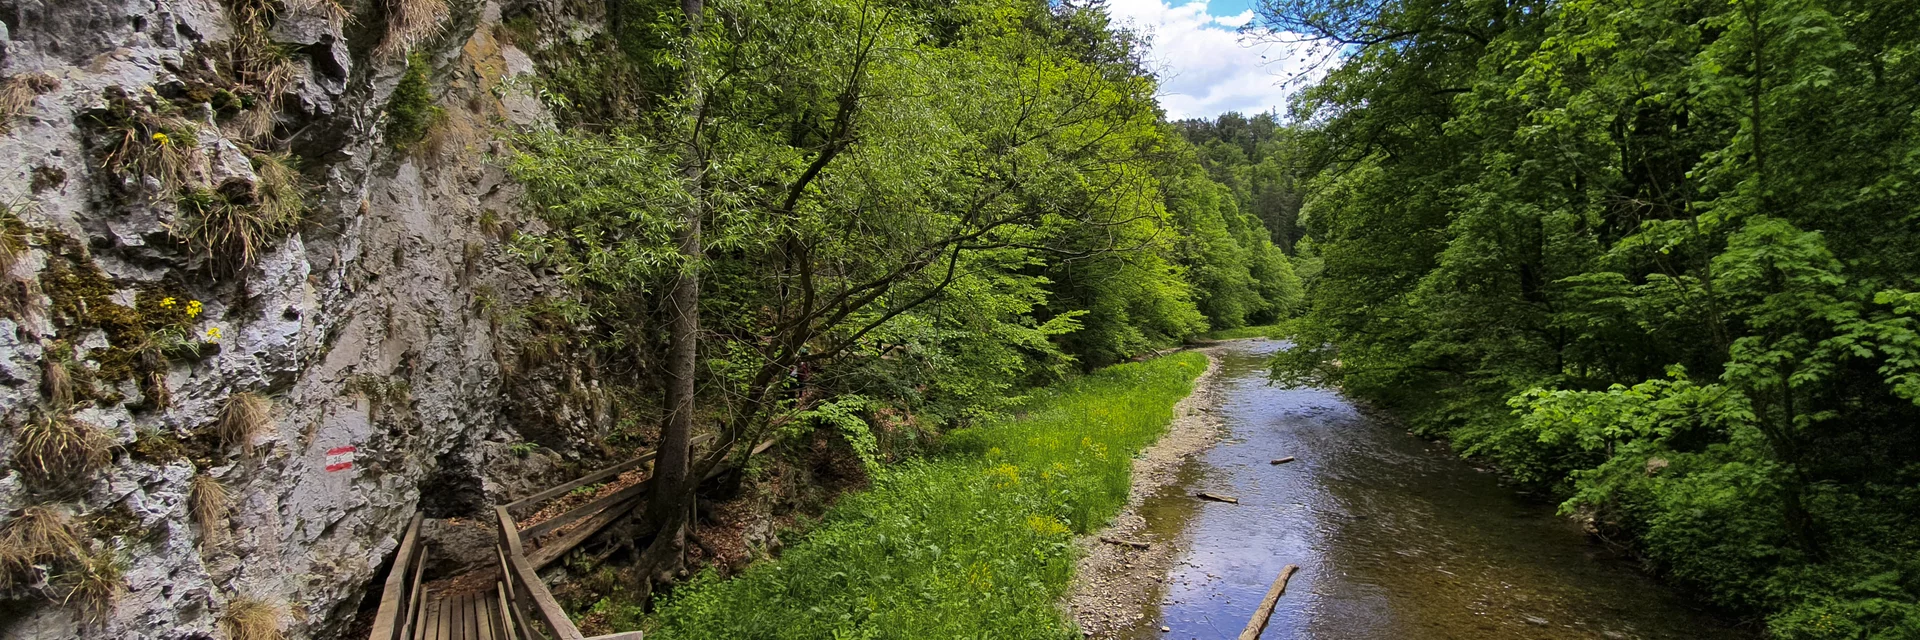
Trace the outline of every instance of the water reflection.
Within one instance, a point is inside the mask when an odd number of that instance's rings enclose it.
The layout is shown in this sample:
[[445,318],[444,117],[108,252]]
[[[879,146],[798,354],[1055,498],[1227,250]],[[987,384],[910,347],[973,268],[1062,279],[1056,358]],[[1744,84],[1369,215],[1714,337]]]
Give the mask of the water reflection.
[[[1621,560],[1588,543],[1574,524],[1553,514],[1550,506],[1525,503],[1492,476],[1421,440],[1366,418],[1336,393],[1321,389],[1288,389],[1266,385],[1264,361],[1281,343],[1245,340],[1223,354],[1223,413],[1230,435],[1185,471],[1186,484],[1150,497],[1142,507],[1151,527],[1181,527],[1182,549],[1151,622],[1127,635],[1136,638],[1235,638],[1273,579],[1287,563],[1300,565],[1263,638],[1520,640],[1576,638],[1713,639],[1750,638],[1695,610]],[[1239,505],[1197,502],[1190,496],[1199,490],[1235,495]],[[1294,463],[1274,466],[1270,459],[1294,455]]]

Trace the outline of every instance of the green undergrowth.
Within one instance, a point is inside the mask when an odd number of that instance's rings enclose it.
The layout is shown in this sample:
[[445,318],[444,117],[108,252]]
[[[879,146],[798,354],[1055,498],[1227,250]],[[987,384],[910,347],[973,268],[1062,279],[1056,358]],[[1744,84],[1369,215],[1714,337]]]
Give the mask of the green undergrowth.
[[1093,531],[1113,517],[1127,499],[1132,455],[1158,438],[1171,420],[1173,404],[1190,392],[1193,379],[1206,367],[1204,355],[1183,353],[1144,362],[1113,366],[1039,394],[1020,408],[1021,418],[949,433],[943,456],[894,466],[877,477],[871,489],[841,500],[810,535],[775,561],[757,565],[730,581],[706,575],[681,588],[658,611],[648,638],[1067,638],[1079,636],[1056,606],[1071,579],[1075,558],[1072,534]]
[[1289,325],[1282,323],[1266,325],[1241,327],[1212,331],[1204,335],[1207,340],[1228,340],[1252,338],[1262,338],[1281,339],[1289,335]]

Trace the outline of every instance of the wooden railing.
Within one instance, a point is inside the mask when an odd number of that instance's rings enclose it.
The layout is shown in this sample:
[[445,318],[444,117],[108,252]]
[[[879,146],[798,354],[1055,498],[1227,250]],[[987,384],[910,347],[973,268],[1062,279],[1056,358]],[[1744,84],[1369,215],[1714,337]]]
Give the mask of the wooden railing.
[[394,563],[385,584],[373,628],[372,640],[413,640],[408,633],[424,604],[420,586],[425,560],[425,553],[420,536],[422,516],[416,513],[406,530],[396,554]]
[[544,636],[559,640],[582,640],[583,636],[554,598],[538,575],[536,568],[526,557],[518,529],[506,507],[496,507],[500,536],[498,551],[503,579],[500,583],[506,604],[504,609],[515,622],[520,632],[527,638],[542,637],[533,634],[545,631]]
[[[409,523],[385,586],[371,636],[372,640],[441,640],[446,637],[486,640],[641,640],[639,631],[584,638],[537,573],[640,505],[652,485],[651,477],[522,529],[515,518],[527,516],[543,503],[589,485],[605,482],[650,463],[657,453],[648,452],[634,458],[494,509],[499,533],[496,553],[499,575],[492,594],[462,594],[429,601],[422,584],[425,553],[420,534],[422,519],[417,513]],[[763,452],[775,443],[771,439],[754,448],[750,455]],[[693,439],[695,448],[714,439],[709,435]],[[449,627],[467,630],[448,633]]]

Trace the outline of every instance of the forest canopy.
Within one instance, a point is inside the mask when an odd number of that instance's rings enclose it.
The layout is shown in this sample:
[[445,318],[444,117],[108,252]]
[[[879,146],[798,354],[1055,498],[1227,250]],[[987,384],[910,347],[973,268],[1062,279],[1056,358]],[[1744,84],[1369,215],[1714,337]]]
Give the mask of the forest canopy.
[[1920,638],[1920,332],[1920,22],[1906,0],[1632,0],[1622,1],[1266,0],[1260,22],[1271,34],[1339,48],[1322,81],[1299,94],[1291,116],[1302,199],[1296,252],[1317,260],[1297,347],[1277,361],[1282,378],[1329,380],[1395,410],[1414,426],[1555,495],[1596,534],[1630,544],[1662,574],[1728,610],[1760,620],[1775,638]]

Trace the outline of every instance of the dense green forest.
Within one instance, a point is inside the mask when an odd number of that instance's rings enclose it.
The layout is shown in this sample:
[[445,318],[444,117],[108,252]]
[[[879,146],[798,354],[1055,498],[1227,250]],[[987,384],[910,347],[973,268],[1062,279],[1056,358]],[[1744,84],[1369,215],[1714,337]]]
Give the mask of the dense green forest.
[[1920,17],[1908,0],[1267,0],[1261,26],[1332,52],[1323,79],[1298,95],[1285,139],[1301,192],[1298,251],[1318,260],[1296,349],[1280,358],[1282,378],[1323,378],[1394,410],[1410,424],[1551,493],[1603,538],[1634,547],[1664,576],[1733,612],[1762,620],[1774,638],[1920,638],[1920,333]]
[[[1297,309],[1303,285],[1261,221],[1245,211],[1241,189],[1212,180],[1198,153],[1162,115],[1134,37],[1111,27],[1104,10],[1033,0],[951,2],[823,0],[629,1],[605,3],[610,30],[585,39],[551,38],[568,17],[537,12],[507,16],[505,32],[535,53],[546,86],[517,87],[540,97],[557,116],[556,127],[518,135],[511,167],[541,219],[516,235],[514,250],[534,265],[564,277],[578,295],[546,305],[540,322],[587,329],[587,344],[611,362],[631,363],[620,411],[662,420],[660,483],[647,520],[660,528],[640,562],[659,581],[671,580],[686,542],[680,533],[695,478],[740,464],[754,444],[779,433],[837,430],[868,467],[918,450],[928,434],[990,419],[1034,385],[1171,346],[1208,330],[1271,322]],[[686,443],[695,429],[716,431],[722,445],[693,460]]]
[[[1254,29],[1323,51],[1323,77],[1297,94],[1291,113],[1168,122],[1135,35],[1113,26],[1097,2],[632,1],[607,3],[607,33],[529,43],[551,85],[532,88],[558,116],[558,127],[520,135],[514,165],[545,225],[517,236],[516,251],[576,284],[577,299],[554,303],[551,314],[591,329],[593,347],[634,361],[633,402],[663,396],[664,452],[694,424],[716,425],[726,445],[698,460],[661,460],[669,484],[738,458],[754,441],[786,429],[838,429],[868,466],[920,451],[932,432],[991,421],[1032,386],[1224,329],[1290,320],[1298,346],[1277,359],[1281,379],[1330,381],[1552,496],[1599,537],[1642,554],[1661,575],[1782,638],[1890,638],[1920,635],[1920,329],[1920,218],[1913,203],[1920,165],[1920,20],[1894,0],[1585,1],[1267,0]],[[674,569],[671,500],[664,500],[647,566]],[[532,41],[556,15],[509,15],[508,29]]]

